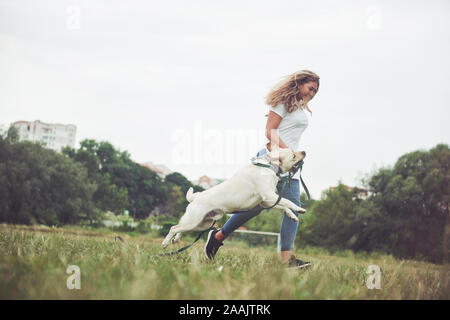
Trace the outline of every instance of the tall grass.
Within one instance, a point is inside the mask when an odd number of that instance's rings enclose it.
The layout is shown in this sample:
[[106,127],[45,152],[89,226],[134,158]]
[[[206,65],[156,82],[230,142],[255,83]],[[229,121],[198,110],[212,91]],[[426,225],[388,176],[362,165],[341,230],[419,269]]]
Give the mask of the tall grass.
[[[231,242],[222,246],[214,262],[204,258],[202,240],[185,252],[172,256],[158,256],[163,251],[160,246],[162,239],[149,236],[129,236],[121,234],[126,242],[114,241],[114,234],[107,231],[84,230],[80,228],[63,229],[0,225],[0,299],[446,299],[450,298],[449,265],[435,265],[422,262],[399,260],[387,255],[360,256],[347,252],[331,255],[327,252],[316,248],[307,248],[295,254],[312,263],[312,267],[306,270],[289,270],[280,264],[275,248],[248,248],[242,243],[236,246]],[[367,267],[374,264],[381,268],[381,290],[366,288]],[[66,272],[69,265],[78,265],[81,271],[81,289],[68,290],[66,283],[69,276]],[[168,250],[179,248],[181,244]]]

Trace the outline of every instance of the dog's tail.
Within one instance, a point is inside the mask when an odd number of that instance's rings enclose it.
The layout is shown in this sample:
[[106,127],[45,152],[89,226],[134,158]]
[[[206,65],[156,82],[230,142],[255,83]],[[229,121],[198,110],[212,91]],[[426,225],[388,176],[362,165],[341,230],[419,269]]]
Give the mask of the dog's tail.
[[193,191],[193,189],[191,186],[188,191],[187,190],[186,199],[189,201],[187,202],[192,202],[194,200],[196,196]]

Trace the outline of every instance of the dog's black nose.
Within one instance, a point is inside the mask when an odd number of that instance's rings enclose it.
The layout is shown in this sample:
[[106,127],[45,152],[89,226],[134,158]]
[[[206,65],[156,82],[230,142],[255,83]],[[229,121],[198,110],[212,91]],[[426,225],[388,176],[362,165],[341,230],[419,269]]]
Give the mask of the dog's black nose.
[[300,152],[305,156],[306,156],[306,152],[304,151]]

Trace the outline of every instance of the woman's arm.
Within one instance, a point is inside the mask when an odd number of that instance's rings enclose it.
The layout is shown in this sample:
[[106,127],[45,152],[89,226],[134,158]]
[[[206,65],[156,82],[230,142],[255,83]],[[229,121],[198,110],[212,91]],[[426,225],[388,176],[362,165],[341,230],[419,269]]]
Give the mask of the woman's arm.
[[270,146],[272,143],[275,144],[281,148],[288,148],[285,143],[281,140],[277,132],[277,129],[282,119],[283,118],[276,113],[272,111],[270,111],[268,117],[266,125],[266,136],[269,140],[269,141],[266,146],[269,151],[271,151],[271,147]]

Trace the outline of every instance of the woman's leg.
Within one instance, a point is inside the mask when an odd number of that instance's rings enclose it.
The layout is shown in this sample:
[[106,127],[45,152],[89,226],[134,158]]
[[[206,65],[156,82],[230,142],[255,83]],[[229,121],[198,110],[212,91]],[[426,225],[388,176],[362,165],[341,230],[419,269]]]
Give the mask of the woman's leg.
[[[263,209],[262,207],[258,205],[250,210],[245,212],[243,211],[237,212],[233,214],[231,218],[227,220],[227,221],[224,225],[219,233],[222,233],[224,237],[223,239],[224,239],[228,236],[235,230],[242,225],[252,218],[259,214]],[[219,237],[223,236],[221,235],[217,236],[217,234],[216,233],[216,238],[222,241]]]
[[[281,239],[281,259],[283,262],[289,260],[290,256],[291,256],[297,231],[298,226],[298,222],[293,221],[287,216],[284,213],[283,216],[280,233]],[[296,205],[301,206],[300,199],[300,194],[299,179],[292,179],[290,189],[288,184],[283,192],[283,197],[291,201]],[[298,217],[298,213],[293,213]]]

